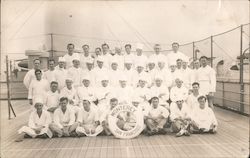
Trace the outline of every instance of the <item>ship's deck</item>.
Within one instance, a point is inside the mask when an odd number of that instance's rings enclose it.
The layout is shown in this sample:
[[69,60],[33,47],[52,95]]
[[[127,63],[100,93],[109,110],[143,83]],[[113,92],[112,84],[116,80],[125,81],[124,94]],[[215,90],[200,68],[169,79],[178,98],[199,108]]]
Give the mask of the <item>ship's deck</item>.
[[248,157],[249,153],[249,117],[248,117],[218,108],[215,108],[215,112],[219,123],[219,126],[217,134],[192,135],[189,137],[180,137],[178,138],[173,135],[161,135],[148,137],[141,134],[138,138],[128,140],[116,139],[112,136],[106,136],[74,138],[68,138],[38,139],[26,139],[22,142],[14,142],[17,135],[17,130],[23,125],[27,123],[30,107],[27,103],[27,101],[13,101],[12,103],[18,117],[8,120],[7,103],[6,101],[1,101],[1,158],[8,158],[14,157],[22,158],[52,158],[56,157],[73,158],[77,157],[81,158],[88,157],[104,157],[108,158],[112,157],[116,158],[127,157],[135,157],[133,158],[148,157],[156,158],[161,157],[211,157]]

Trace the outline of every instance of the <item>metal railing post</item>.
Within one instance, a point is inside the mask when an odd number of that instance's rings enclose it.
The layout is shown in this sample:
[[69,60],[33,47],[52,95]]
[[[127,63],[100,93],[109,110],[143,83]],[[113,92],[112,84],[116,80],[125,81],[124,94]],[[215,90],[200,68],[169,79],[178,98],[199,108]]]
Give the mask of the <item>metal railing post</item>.
[[243,49],[242,51],[243,45],[243,37],[242,39],[243,33],[243,25],[241,25],[240,30],[240,103],[241,101],[240,106],[240,110],[243,114],[244,112],[244,102],[243,104],[244,100],[244,85],[243,76],[244,78],[243,73],[243,67],[244,69],[243,64],[244,64],[243,61],[244,63],[243,59],[244,61],[243,56]]

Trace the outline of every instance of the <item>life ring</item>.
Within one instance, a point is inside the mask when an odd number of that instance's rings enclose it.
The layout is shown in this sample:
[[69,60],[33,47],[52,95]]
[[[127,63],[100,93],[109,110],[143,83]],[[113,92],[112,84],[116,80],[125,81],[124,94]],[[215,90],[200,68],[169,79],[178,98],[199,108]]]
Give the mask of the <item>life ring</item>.
[[144,122],[143,115],[142,111],[138,109],[134,106],[126,104],[122,104],[124,105],[117,105],[111,112],[108,117],[108,121],[110,130],[113,134],[115,137],[123,139],[129,139],[137,137],[142,131],[144,128]]

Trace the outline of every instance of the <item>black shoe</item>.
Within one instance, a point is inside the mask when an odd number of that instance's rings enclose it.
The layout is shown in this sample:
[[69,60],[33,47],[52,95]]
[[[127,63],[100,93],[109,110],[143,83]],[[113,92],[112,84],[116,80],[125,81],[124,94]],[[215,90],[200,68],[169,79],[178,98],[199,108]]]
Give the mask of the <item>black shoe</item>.
[[74,131],[70,133],[70,136],[73,137],[77,137],[79,135]]
[[154,132],[150,131],[147,131],[146,134],[148,136],[150,136],[154,135]]
[[188,133],[187,129],[184,134],[186,136],[190,136],[191,135],[189,131]]
[[42,134],[40,135],[39,135],[35,138],[39,138],[44,139],[48,138],[47,134]]
[[164,129],[160,129],[158,132],[158,134],[165,135],[167,133]]
[[25,133],[24,138],[32,138],[30,135],[26,134]]

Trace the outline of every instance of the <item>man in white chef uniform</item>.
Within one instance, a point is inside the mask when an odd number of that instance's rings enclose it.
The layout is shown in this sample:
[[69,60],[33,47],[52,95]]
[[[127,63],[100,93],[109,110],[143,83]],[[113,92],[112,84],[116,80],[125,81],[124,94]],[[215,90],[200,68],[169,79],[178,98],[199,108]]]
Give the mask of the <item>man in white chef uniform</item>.
[[24,126],[18,130],[19,137],[14,141],[18,142],[22,141],[24,137],[25,139],[26,137],[37,138],[45,138],[49,137],[50,138],[52,137],[52,133],[48,127],[51,122],[51,118],[49,113],[44,109],[43,108],[43,98],[36,98],[36,100],[34,100],[35,105],[34,106],[36,110],[32,111],[29,117],[28,126]]
[[191,132],[204,133],[208,132],[210,133],[214,133],[217,131],[218,123],[214,113],[212,109],[206,105],[206,102],[207,100],[205,96],[200,96],[198,99],[199,104],[198,105],[199,107],[194,110],[193,113],[193,119],[191,128]]
[[80,60],[78,54],[73,57],[75,58],[72,58],[72,60],[73,66],[68,69],[67,76],[68,76],[72,77],[73,81],[73,86],[76,88],[80,86],[81,86],[81,81],[82,81],[81,79],[83,70],[82,72],[82,69],[80,67]]
[[159,62],[164,62],[164,66],[165,64],[167,68],[168,66],[168,61],[167,56],[161,53],[161,45],[159,44],[155,44],[154,47],[154,51],[156,52],[149,57],[149,61],[152,60],[152,61],[156,61],[156,67],[157,67]]
[[45,97],[44,109],[46,109],[49,113],[50,111],[51,117],[53,120],[53,115],[54,111],[58,108],[59,104],[60,95],[58,91],[58,83],[56,81],[52,81],[50,84],[50,91],[48,91]]
[[73,86],[73,80],[72,78],[68,76],[67,78],[66,76],[66,82],[65,80],[66,86],[61,90],[60,94],[60,98],[63,97],[67,97],[68,99],[69,105],[72,106],[78,106],[77,99],[76,89]]
[[55,60],[53,59],[49,59],[48,64],[49,62],[49,68],[48,70],[44,72],[43,78],[45,79],[50,83],[53,81],[57,81],[57,78],[59,78],[59,76],[58,72],[55,68]]
[[124,55],[124,60],[126,61],[130,60],[128,61],[132,62],[132,68],[134,68],[135,64],[135,55],[131,52],[132,46],[131,44],[126,44],[125,47],[125,51],[126,53]]
[[213,108],[213,98],[214,94],[216,91],[216,74],[215,70],[208,65],[208,58],[205,56],[201,56],[200,59],[201,67],[198,69],[197,74],[197,81],[200,85],[200,92],[205,95],[207,96],[208,102],[209,107]]
[[154,82],[155,80],[155,82],[154,86],[150,88],[150,93],[151,97],[157,96],[159,99],[159,104],[164,107],[168,109],[169,111],[169,103],[167,102],[169,99],[169,91],[168,87],[164,84],[163,83],[163,77],[159,75],[157,75],[156,74]]
[[133,74],[137,73],[136,72],[133,67],[133,60],[129,58],[126,58],[124,62],[124,71],[122,72],[127,78],[127,82],[128,86],[130,86],[134,87],[133,82]]
[[70,42],[67,46],[68,53],[63,56],[66,61],[66,69],[68,69],[73,66],[73,59],[77,56],[78,58],[78,54],[74,52],[74,48],[75,48],[74,44],[71,43]]
[[67,97],[63,97],[61,98],[60,99],[59,108],[56,109],[54,113],[54,122],[49,125],[49,127],[51,130],[54,136],[62,137],[63,136],[67,137],[70,136],[76,136],[75,129],[76,129],[78,125],[79,124],[75,122],[76,120],[75,114],[73,110],[73,109],[68,106],[68,99]]
[[169,116],[169,113],[167,109],[159,105],[159,98],[157,97],[153,97],[151,100],[151,105],[149,111],[148,109],[148,113],[145,117],[144,115],[145,121],[145,123],[147,127],[146,134],[150,136],[150,135],[159,134],[165,134],[165,132],[164,128],[163,128],[166,123]]
[[[41,61],[39,59],[35,59],[34,58],[33,63],[34,68],[28,71],[25,76],[23,80],[23,82],[26,88],[29,89],[29,85],[31,84],[32,80],[35,80],[36,78],[35,74],[35,70],[39,69],[40,71],[41,67]],[[43,72],[42,69],[41,71]]]
[[177,59],[179,59],[183,60],[184,58],[188,58],[186,55],[179,51],[179,44],[177,42],[173,42],[175,43],[172,43],[172,51],[167,55],[168,61],[169,64],[171,61],[177,61]]
[[80,62],[80,66],[83,70],[86,69],[86,61],[87,61],[92,58],[90,53],[89,50],[89,45],[86,44],[82,46],[83,51],[84,52],[79,54]]
[[[197,108],[198,108],[199,103],[198,102],[198,98],[204,94],[201,94],[199,90],[200,88],[200,84],[198,82],[194,82],[192,85],[192,93],[188,95],[187,102],[187,104],[191,112],[192,110],[192,112]],[[206,101],[206,106],[208,106],[207,103]]]
[[[146,66],[148,59],[148,57],[147,56],[143,54],[143,49],[144,45],[140,43],[138,43],[136,47],[136,52],[134,60],[135,64],[137,63],[141,63]],[[145,68],[146,70],[146,67]]]
[[56,66],[56,69],[58,73],[56,74],[58,74],[56,80],[57,78],[58,86],[58,90],[61,91],[66,85],[65,86],[65,82],[67,75],[67,70],[65,68],[66,64],[66,60],[62,57],[59,57],[58,62],[58,66]]
[[43,99],[43,104],[44,102],[45,96],[47,92],[50,88],[49,89],[49,85],[48,81],[42,78],[42,71],[40,69],[36,69],[34,73],[35,73],[36,79],[32,80],[30,86],[29,84],[28,99],[30,104],[33,105],[33,101],[37,98],[35,97],[42,97]]
[[103,131],[103,127],[100,124],[98,111],[96,108],[92,107],[96,105],[92,105],[88,100],[82,100],[83,108],[79,111],[77,120],[78,122],[78,126],[76,129],[76,133],[80,136],[86,135],[87,136],[96,136],[102,132]]
[[176,82],[176,86],[172,87],[170,91],[170,98],[172,102],[176,102],[178,100],[176,99],[180,97],[185,101],[186,101],[188,96],[188,89],[184,86],[183,85],[183,81],[180,79],[178,78],[174,81]]
[[191,123],[192,116],[192,112],[191,112],[186,104],[183,99],[182,96],[178,96],[175,101],[176,102],[172,102],[170,106],[170,120],[172,124],[172,131],[175,133],[177,133],[176,136],[179,137],[183,135],[188,136],[190,136],[190,133],[188,129]]
[[94,78],[95,82],[95,84],[97,87],[101,85],[100,84],[99,79],[104,76],[109,76],[109,69],[105,67],[104,68],[104,64],[105,60],[103,56],[98,56],[96,59],[97,66],[93,69]]

